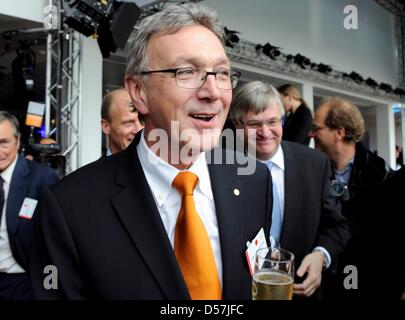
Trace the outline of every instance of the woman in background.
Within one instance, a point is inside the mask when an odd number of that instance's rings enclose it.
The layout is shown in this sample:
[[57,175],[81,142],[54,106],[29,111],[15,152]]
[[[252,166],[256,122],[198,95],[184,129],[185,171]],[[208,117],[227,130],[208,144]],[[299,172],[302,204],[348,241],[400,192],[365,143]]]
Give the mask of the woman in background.
[[286,113],[283,129],[283,140],[291,141],[306,145],[309,145],[310,139],[308,135],[312,125],[312,114],[306,103],[302,98],[298,88],[290,84],[285,84],[278,88]]

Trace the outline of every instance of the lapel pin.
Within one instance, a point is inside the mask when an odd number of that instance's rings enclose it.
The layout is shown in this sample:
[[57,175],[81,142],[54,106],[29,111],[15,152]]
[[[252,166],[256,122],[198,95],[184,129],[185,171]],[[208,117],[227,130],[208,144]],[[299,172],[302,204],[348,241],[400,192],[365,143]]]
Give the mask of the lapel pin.
[[239,189],[234,189],[233,192],[235,196],[239,196],[240,194],[240,193]]

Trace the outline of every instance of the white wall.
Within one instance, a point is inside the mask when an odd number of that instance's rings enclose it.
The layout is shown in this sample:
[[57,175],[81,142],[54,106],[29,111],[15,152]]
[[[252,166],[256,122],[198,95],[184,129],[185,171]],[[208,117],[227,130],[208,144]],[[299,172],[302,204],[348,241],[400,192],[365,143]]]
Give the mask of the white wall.
[[[370,76],[378,82],[384,82],[398,86],[396,48],[394,33],[394,19],[392,15],[372,0],[248,0],[204,0],[204,4],[216,9],[229,29],[242,32],[240,37],[253,42],[263,44],[267,42],[283,48],[283,52],[293,54],[300,53],[317,63],[323,62],[332,65],[334,69],[347,72],[356,71],[366,78]],[[344,30],[343,21],[346,16],[343,12],[344,7],[350,4],[354,5],[358,8],[359,20],[359,30]]]
[[43,22],[43,12],[45,5],[49,4],[49,0],[1,0],[0,9],[0,14],[11,16],[22,19],[25,19],[38,22]]

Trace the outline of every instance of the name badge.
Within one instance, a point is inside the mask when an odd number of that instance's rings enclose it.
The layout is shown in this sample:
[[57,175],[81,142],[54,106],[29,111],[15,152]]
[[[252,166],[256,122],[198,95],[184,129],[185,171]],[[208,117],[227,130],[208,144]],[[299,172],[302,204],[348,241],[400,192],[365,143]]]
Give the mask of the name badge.
[[25,198],[21,208],[18,216],[21,218],[31,220],[38,202],[38,200],[30,198],[26,197],[28,198]]
[[245,253],[247,259],[250,272],[253,277],[253,273],[254,261],[256,253],[259,249],[267,247],[267,244],[263,228],[262,227],[256,236],[251,242],[247,242],[248,247]]

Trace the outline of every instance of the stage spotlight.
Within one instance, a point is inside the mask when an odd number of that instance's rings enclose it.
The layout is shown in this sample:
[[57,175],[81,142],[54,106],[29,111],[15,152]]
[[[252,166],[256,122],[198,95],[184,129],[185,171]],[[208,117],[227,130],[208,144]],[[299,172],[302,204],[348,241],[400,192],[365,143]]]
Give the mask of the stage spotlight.
[[12,62],[12,68],[14,83],[15,88],[17,92],[33,92],[35,83],[34,82],[35,74],[36,56],[34,52],[29,47],[26,42],[20,42],[20,47],[17,51],[17,56]]
[[294,61],[294,56],[291,54],[287,55],[286,58],[287,62],[291,63],[292,62]]
[[103,58],[109,57],[111,52],[115,52],[118,47],[123,49],[134,26],[140,15],[141,11],[139,7],[134,3],[110,0],[64,0],[65,23],[72,28],[86,36],[96,35],[97,39]]
[[238,36],[236,35],[241,32],[230,30],[225,27],[224,29],[225,33],[225,42],[226,46],[233,48],[240,40]]
[[393,89],[391,85],[384,83],[380,83],[379,88],[384,91],[388,93],[392,93],[393,91]]
[[332,72],[332,68],[328,65],[321,63],[319,64],[318,64],[316,68],[318,72],[326,74],[328,74]]
[[364,83],[364,78],[359,74],[353,71],[347,76],[354,81],[359,84]]
[[263,53],[264,54],[273,60],[276,60],[277,57],[280,56],[281,52],[279,49],[282,47],[277,47],[273,46],[269,43],[266,43],[263,47],[262,49]]
[[374,89],[378,86],[378,83],[373,79],[369,77],[370,78],[367,78],[365,82],[366,84]]
[[302,55],[298,53],[294,58],[294,62],[299,65],[302,69],[307,69],[308,66],[309,68],[311,64],[311,60]]
[[398,87],[393,91],[394,94],[403,96],[404,94],[405,96],[405,90],[402,89]]

